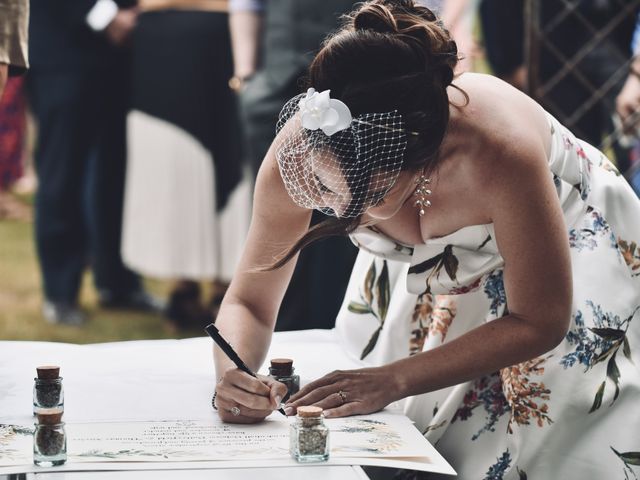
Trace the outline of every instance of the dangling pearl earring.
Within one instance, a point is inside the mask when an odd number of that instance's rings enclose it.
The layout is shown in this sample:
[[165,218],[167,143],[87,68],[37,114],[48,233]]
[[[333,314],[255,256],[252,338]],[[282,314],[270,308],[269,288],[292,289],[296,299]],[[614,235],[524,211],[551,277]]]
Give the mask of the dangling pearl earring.
[[423,173],[416,180],[415,182],[417,185],[413,195],[417,197],[417,199],[413,205],[419,209],[418,213],[421,217],[425,215],[425,208],[431,207],[431,202],[425,198],[426,196],[431,195],[432,191],[426,187],[431,183],[431,179],[426,177]]

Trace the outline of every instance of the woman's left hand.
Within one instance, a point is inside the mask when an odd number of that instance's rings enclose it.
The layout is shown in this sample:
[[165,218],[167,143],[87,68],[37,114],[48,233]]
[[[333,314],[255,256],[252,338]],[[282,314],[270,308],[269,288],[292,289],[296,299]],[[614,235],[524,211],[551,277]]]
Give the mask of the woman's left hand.
[[323,408],[325,417],[340,417],[359,414],[366,414],[379,411],[390,403],[398,399],[399,388],[395,384],[395,376],[385,367],[377,367],[343,371],[338,370],[310,383],[290,398],[285,407],[285,412],[289,415],[294,415],[298,406],[317,406]]

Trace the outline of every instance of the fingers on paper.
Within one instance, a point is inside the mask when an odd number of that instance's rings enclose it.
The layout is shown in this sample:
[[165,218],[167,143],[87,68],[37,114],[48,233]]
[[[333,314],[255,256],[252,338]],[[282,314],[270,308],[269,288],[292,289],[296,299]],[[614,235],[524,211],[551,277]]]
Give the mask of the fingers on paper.
[[351,403],[346,403],[337,407],[328,409],[324,409],[323,415],[327,418],[335,418],[348,416],[355,415],[362,413],[361,405],[357,402],[349,402]]
[[229,410],[218,410],[219,417],[226,423],[252,424],[258,423],[264,420],[268,415],[270,411],[266,414],[262,415],[250,416],[247,414],[241,414],[235,417]]
[[[218,396],[216,403],[218,407],[219,416],[226,422],[237,423],[255,423],[260,421],[272,413],[272,409],[255,409],[244,405],[232,400]],[[234,415],[233,410],[240,413]]]

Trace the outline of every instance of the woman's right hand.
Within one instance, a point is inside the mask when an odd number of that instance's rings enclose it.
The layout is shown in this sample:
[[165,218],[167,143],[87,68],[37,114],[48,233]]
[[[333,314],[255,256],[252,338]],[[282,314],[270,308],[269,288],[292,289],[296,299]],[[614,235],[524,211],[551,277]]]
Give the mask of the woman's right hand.
[[282,383],[276,381],[270,377],[260,375],[256,378],[236,368],[231,368],[225,372],[216,387],[216,396],[215,403],[219,416],[224,422],[250,424],[260,422],[276,409],[280,408],[281,401],[287,393],[287,387]]

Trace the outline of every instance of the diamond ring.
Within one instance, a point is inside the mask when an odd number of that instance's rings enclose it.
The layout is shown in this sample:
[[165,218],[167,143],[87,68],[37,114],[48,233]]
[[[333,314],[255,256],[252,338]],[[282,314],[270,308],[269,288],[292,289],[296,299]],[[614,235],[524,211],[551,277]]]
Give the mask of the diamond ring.
[[238,416],[240,415],[240,409],[238,406],[234,406],[229,410],[232,415],[237,417]]
[[345,392],[341,390],[337,392],[337,395],[340,397],[343,404],[346,402],[347,398],[347,396]]

